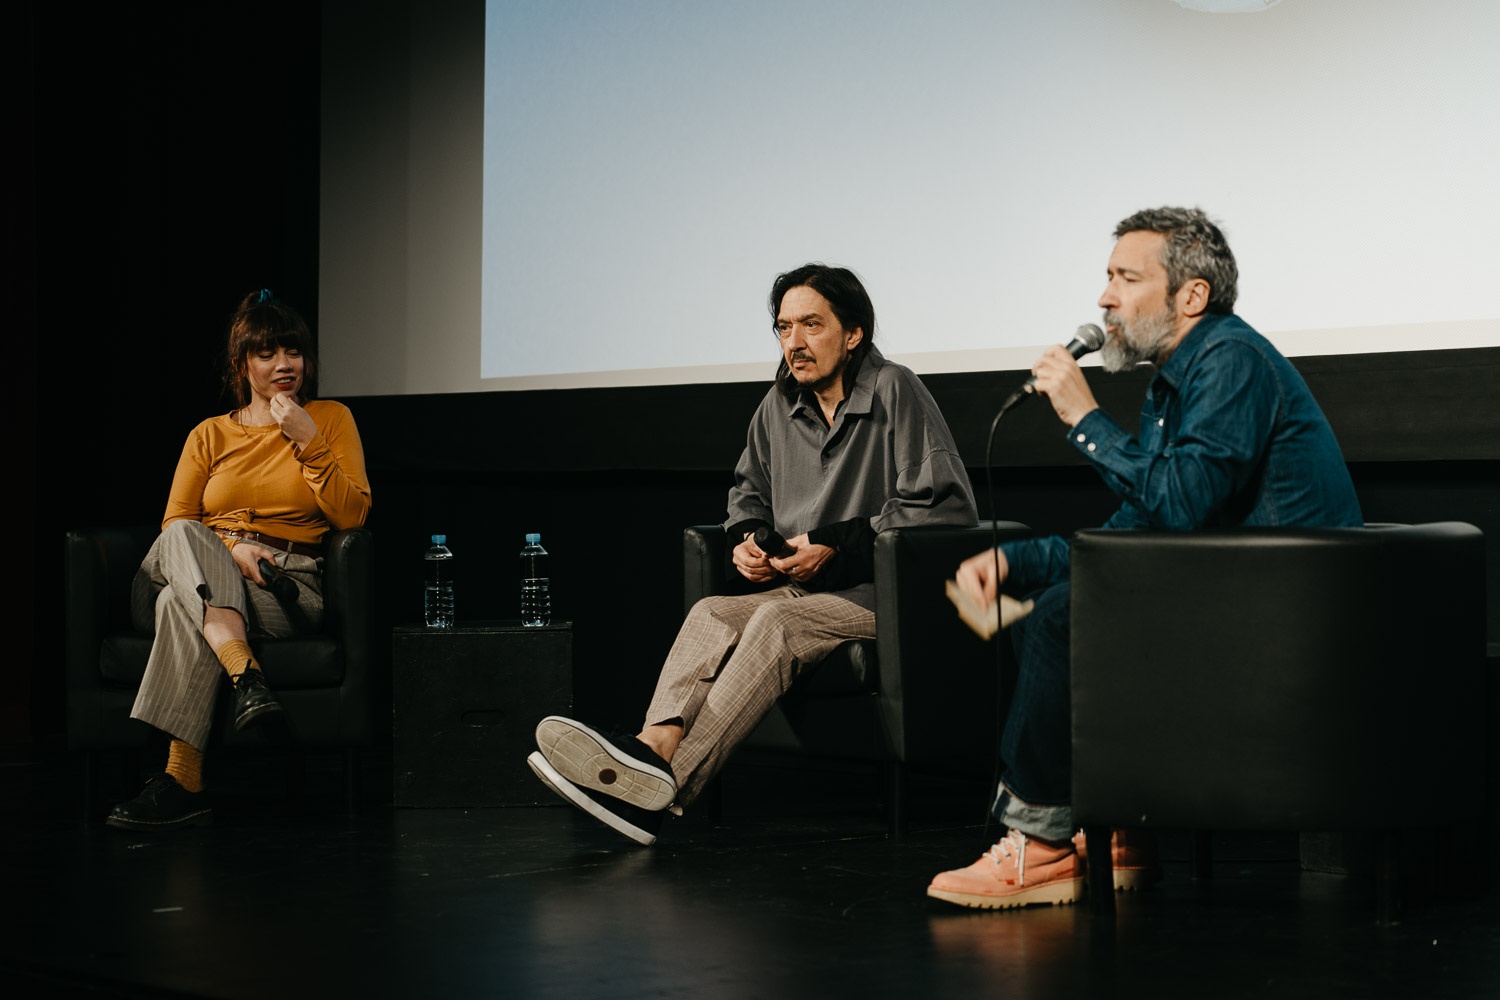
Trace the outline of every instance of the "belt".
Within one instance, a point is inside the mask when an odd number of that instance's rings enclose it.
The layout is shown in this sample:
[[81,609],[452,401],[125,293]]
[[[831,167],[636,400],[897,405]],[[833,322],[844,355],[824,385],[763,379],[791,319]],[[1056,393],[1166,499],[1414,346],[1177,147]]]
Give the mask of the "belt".
[[221,536],[249,541],[289,553],[316,558],[322,557],[323,553],[320,547],[303,543],[294,542],[261,533],[220,528],[213,529]]

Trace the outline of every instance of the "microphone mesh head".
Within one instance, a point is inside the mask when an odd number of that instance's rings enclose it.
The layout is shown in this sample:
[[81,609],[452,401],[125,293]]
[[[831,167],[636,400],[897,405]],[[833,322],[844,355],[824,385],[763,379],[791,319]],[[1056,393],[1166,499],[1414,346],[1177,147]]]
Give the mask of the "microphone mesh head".
[[1097,351],[1105,344],[1106,334],[1098,325],[1090,323],[1079,326],[1075,334],[1075,338],[1087,346],[1087,352]]

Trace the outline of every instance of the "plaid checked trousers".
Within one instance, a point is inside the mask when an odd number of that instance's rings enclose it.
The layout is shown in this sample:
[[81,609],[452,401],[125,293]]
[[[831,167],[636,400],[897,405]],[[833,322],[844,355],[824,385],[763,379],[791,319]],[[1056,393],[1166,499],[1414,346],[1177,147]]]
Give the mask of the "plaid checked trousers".
[[688,805],[804,669],[815,665],[846,640],[875,637],[875,613],[835,593],[810,593],[792,584],[754,595],[705,597],[692,607],[666,660],[646,717],[647,726],[680,719],[686,733],[670,763],[678,786],[677,805]]

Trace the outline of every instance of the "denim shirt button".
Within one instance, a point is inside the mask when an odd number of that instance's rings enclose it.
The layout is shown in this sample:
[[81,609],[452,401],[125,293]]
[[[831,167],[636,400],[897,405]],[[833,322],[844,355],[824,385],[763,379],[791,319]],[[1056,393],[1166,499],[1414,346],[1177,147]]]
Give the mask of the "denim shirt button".
[[1164,418],[1158,418],[1157,424],[1159,427],[1164,425]]
[[1079,433],[1076,438],[1076,441],[1081,444],[1086,441],[1086,435],[1082,433]]
[[1091,442],[1087,446],[1087,450],[1091,453],[1096,451],[1096,444]]

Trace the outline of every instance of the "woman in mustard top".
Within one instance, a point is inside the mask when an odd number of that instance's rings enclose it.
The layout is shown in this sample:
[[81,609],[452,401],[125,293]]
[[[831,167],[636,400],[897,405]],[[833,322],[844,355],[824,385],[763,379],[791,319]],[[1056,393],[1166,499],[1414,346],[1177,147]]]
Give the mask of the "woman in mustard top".
[[283,710],[247,643],[251,636],[285,636],[316,628],[322,620],[321,542],[327,531],[363,525],[371,505],[360,438],[349,410],[337,402],[316,399],[316,368],[308,326],[297,312],[263,289],[244,298],[231,321],[226,354],[226,382],[238,405],[232,412],[203,421],[190,434],[177,465],[159,538],[148,553],[134,582],[132,611],[137,627],[156,635],[132,715],[171,736],[165,773],[150,778],[140,796],[114,807],[105,823],[132,830],[167,829],[210,821],[211,811],[203,791],[202,764],[215,698],[226,674],[233,686],[235,728],[242,730]]

